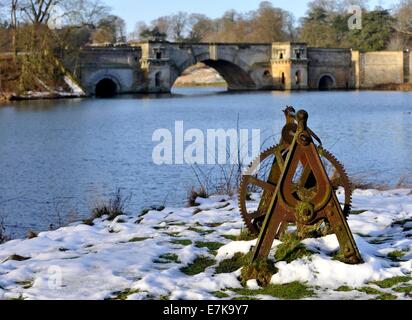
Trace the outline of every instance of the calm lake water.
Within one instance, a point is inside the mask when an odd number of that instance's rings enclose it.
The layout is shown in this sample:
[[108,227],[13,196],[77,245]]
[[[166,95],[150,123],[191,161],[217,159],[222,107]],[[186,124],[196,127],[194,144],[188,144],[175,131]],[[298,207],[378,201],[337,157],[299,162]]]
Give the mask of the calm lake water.
[[268,137],[272,137],[266,144],[278,140],[284,121],[281,111],[286,104],[305,109],[310,113],[309,126],[322,138],[324,146],[335,154],[345,165],[349,174],[353,176],[360,176],[367,181],[394,185],[402,178],[412,183],[412,93],[396,92],[275,92],[227,93],[218,88],[176,89],[173,95],[149,96],[128,96],[105,100],[91,99],[16,102],[0,107],[0,216],[4,219],[8,233],[15,237],[25,235],[29,229],[38,231],[46,230],[53,225],[90,216],[90,209],[94,203],[111,195],[118,188],[122,188],[125,194],[133,194],[127,210],[131,213],[137,212],[143,207],[162,204],[183,205],[188,191],[196,182],[190,166],[155,166],[152,160],[152,150],[157,143],[151,141],[155,129],[166,128],[173,132],[175,121],[182,120],[186,129],[197,128],[204,130],[236,128],[238,116],[240,128],[261,128],[262,142]]

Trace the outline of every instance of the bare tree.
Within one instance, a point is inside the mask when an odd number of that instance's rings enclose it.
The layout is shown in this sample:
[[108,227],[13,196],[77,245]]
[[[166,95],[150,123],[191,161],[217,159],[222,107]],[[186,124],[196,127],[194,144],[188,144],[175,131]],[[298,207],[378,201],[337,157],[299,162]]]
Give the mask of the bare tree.
[[52,16],[55,9],[63,2],[60,0],[22,0],[21,5],[21,10],[27,20],[34,24],[34,25],[47,24]]
[[187,30],[189,19],[188,14],[184,12],[180,12],[170,17],[171,34],[172,32],[171,36],[174,41],[183,41],[185,38],[185,34]]
[[408,37],[412,36],[412,0],[402,0],[399,4],[396,9],[395,15],[397,19],[397,22],[395,26],[396,30],[400,33],[408,36]]

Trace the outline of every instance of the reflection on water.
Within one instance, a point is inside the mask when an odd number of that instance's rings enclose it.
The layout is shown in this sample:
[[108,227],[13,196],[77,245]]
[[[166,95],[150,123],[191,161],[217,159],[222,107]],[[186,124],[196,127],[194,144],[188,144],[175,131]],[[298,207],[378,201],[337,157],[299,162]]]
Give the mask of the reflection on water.
[[135,212],[146,206],[157,204],[182,205],[190,188],[195,182],[190,166],[154,166],[151,158],[153,146],[152,135],[156,129],[167,128],[173,132],[175,120],[183,120],[185,129],[198,128],[202,130],[220,128],[236,128],[238,115],[241,128],[261,128],[263,141],[270,137],[267,144],[277,141],[283,124],[282,107],[289,105],[308,110],[310,115],[309,126],[322,138],[324,146],[338,156],[352,176],[360,176],[372,182],[396,184],[402,177],[412,183],[412,93],[392,92],[274,92],[226,93],[220,88],[193,88],[187,89],[176,89],[173,94],[128,96],[105,100],[93,99],[30,101],[12,103],[0,108],[0,216],[5,216],[8,231],[19,236],[24,235],[28,229],[43,230],[60,220],[79,219],[89,215],[89,210],[93,203],[109,195],[119,187],[133,196],[128,208],[129,212]]

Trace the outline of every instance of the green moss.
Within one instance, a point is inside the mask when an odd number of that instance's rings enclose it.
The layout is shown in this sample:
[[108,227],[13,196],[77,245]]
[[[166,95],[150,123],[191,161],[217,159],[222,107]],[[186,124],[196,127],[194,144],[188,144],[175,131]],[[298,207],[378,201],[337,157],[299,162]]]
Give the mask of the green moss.
[[249,262],[242,268],[241,273],[241,279],[243,284],[252,279],[256,279],[259,285],[265,287],[270,283],[272,277],[277,271],[272,260],[267,259],[260,260],[253,262]]
[[193,262],[186,267],[181,268],[180,270],[185,274],[191,276],[196,275],[205,271],[205,269],[215,264],[215,260],[207,257],[206,257],[201,256],[196,258]]
[[340,287],[335,290],[335,291],[340,292],[349,292],[355,290],[354,288],[347,286],[340,286]]
[[393,289],[393,291],[400,293],[404,293],[408,294],[412,293],[412,285],[404,285]]
[[275,253],[275,257],[276,261],[285,261],[289,263],[293,261],[313,254],[313,252],[305,248],[300,239],[294,233],[290,233],[282,236],[281,238],[282,244],[279,245]]
[[126,289],[123,291],[114,292],[113,295],[115,295],[114,301],[115,300],[127,300],[127,299],[130,295],[135,294],[141,292],[138,290]]
[[163,295],[159,297],[159,300],[162,301],[170,301],[170,297],[166,295]]
[[195,243],[196,247],[201,248],[206,248],[210,250],[217,250],[223,246],[224,244],[217,242],[206,242],[198,241]]
[[237,253],[230,259],[222,260],[216,268],[216,273],[218,274],[227,273],[231,273],[239,269],[250,261],[251,257],[250,253],[246,255],[245,255],[241,253]]
[[144,241],[150,238],[147,237],[136,237],[131,239],[127,242],[139,242]]
[[220,299],[227,298],[230,296],[224,292],[220,291],[216,291],[212,293],[213,296]]
[[222,235],[222,237],[228,240],[235,241],[237,240],[237,236],[231,235]]
[[405,253],[404,252],[399,250],[394,250],[396,251],[391,252],[387,255],[391,260],[395,261],[399,261],[400,259],[401,258],[405,256]]
[[412,278],[408,276],[399,276],[397,277],[389,278],[381,281],[377,281],[371,282],[371,283],[376,285],[382,288],[390,288],[400,283],[403,283],[408,282],[412,280]]
[[290,300],[296,300],[314,296],[315,294],[313,290],[305,284],[298,282],[294,282],[290,283],[281,285],[277,285],[271,284],[266,287],[262,289],[257,290],[253,290],[244,288],[240,289],[230,289],[234,292],[243,296],[267,295],[281,299]]
[[187,246],[191,245],[192,243],[192,241],[187,239],[183,239],[181,240],[174,240],[170,242],[173,244]]

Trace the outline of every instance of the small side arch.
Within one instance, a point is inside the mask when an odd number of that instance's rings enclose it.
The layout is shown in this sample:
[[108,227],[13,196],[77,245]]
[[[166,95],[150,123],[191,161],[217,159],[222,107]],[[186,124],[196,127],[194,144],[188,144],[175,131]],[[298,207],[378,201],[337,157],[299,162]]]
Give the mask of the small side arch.
[[329,73],[325,73],[327,74],[323,74],[319,77],[318,84],[318,89],[322,91],[327,91],[332,90],[336,88],[336,81],[335,77],[331,74]]
[[119,94],[123,92],[123,87],[120,80],[114,75],[110,73],[106,72],[100,72],[95,73],[88,81],[87,89],[89,94],[101,97],[110,97]]

